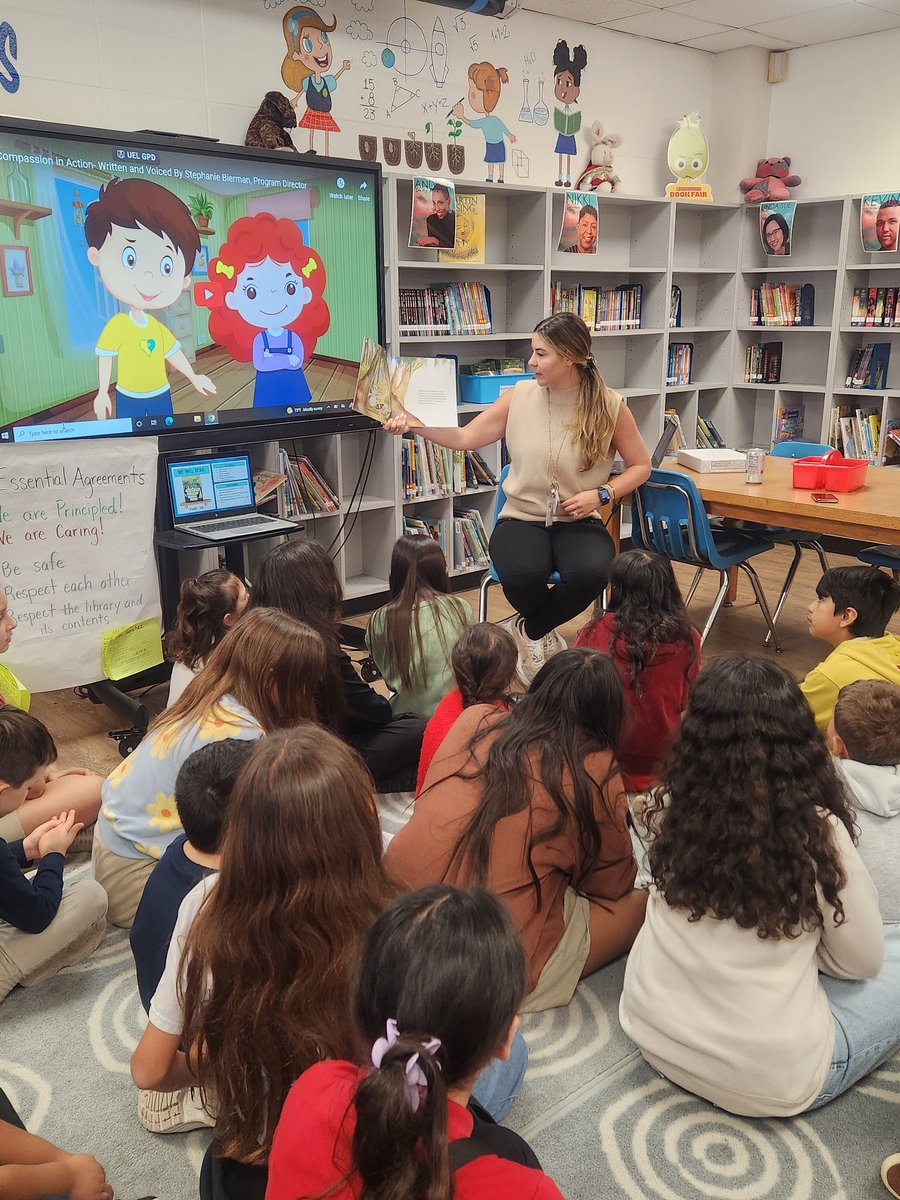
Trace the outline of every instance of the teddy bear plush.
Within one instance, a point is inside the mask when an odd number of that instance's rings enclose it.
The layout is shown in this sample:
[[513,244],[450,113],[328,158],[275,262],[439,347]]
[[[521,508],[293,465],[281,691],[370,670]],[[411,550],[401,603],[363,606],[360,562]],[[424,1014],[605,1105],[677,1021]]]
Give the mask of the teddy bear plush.
[[577,190],[597,192],[613,192],[621,182],[613,168],[613,149],[621,145],[622,137],[613,133],[604,135],[602,123],[595,121],[591,127],[590,134],[592,143],[588,165],[575,184]]
[[790,173],[791,158],[787,156],[778,158],[759,159],[755,176],[741,180],[739,186],[745,197],[746,203],[758,203],[764,200],[790,200],[790,188],[801,184],[801,177]]
[[245,145],[249,147],[295,151],[296,149],[287,130],[297,126],[296,113],[288,97],[277,91],[268,91],[249,125],[245,139]]

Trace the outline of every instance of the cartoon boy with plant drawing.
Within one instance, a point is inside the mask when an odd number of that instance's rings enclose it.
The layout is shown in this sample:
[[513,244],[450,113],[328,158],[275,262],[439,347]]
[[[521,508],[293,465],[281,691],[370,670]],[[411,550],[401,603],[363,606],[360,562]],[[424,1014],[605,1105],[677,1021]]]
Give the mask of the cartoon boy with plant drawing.
[[[115,314],[105,326],[96,345],[99,385],[94,401],[95,416],[102,421],[112,416],[131,418],[172,415],[172,398],[167,372],[167,362],[184,375],[200,395],[216,394],[216,387],[207,376],[196,374],[175,336],[150,313],[170,306],[191,284],[191,271],[200,247],[199,235],[188,209],[178,197],[161,186],[143,179],[113,179],[101,188],[99,198],[88,206],[84,222],[89,261],[96,267],[108,292],[129,310]],[[115,412],[109,392],[114,358],[117,362]]]

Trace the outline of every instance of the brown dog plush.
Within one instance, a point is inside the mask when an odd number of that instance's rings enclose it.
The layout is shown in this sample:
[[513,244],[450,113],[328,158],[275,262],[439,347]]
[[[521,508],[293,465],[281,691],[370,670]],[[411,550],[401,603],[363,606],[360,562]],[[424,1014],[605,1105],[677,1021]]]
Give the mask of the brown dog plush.
[[290,136],[286,131],[297,126],[296,113],[287,96],[277,91],[268,91],[249,125],[245,139],[245,145],[249,147],[296,151]]

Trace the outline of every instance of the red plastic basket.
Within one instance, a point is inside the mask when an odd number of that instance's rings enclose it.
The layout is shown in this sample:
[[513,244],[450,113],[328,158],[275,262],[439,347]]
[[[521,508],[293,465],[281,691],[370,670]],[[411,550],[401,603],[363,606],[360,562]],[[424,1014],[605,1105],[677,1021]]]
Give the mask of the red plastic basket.
[[825,455],[802,458],[793,461],[793,487],[799,489],[822,489],[842,493],[848,493],[858,490],[864,486],[869,462],[862,459],[845,459],[838,451],[834,450]]

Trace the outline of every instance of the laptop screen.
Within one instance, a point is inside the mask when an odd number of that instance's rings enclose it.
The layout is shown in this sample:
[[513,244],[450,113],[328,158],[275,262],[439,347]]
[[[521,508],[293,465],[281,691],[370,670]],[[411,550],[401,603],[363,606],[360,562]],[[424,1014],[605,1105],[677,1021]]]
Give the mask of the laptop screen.
[[174,524],[226,514],[231,515],[256,511],[249,455],[234,455],[167,462]]

